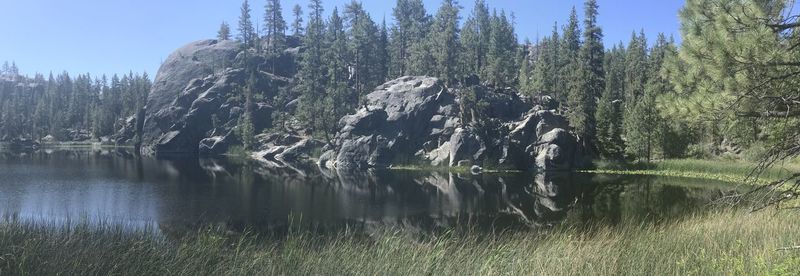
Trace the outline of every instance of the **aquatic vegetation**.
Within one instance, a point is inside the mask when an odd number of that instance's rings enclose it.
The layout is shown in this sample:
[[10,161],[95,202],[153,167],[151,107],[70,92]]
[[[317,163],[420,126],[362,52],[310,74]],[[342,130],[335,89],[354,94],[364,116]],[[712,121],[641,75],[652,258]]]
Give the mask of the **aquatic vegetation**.
[[655,272],[666,275],[719,275],[764,274],[795,275],[800,272],[800,251],[790,248],[799,244],[800,218],[795,212],[770,211],[747,213],[732,211],[712,211],[675,222],[655,224],[625,223],[617,227],[604,226],[589,230],[581,230],[562,227],[487,235],[465,231],[450,231],[422,236],[400,229],[380,229],[368,235],[343,232],[332,235],[321,235],[295,231],[280,237],[269,237],[250,234],[236,234],[220,230],[204,230],[177,240],[166,239],[146,230],[130,232],[116,225],[84,226],[63,226],[35,224],[8,218],[0,224],[0,274],[45,275],[59,274],[74,275],[110,275],[114,274],[155,275],[251,275],[277,274],[416,275],[424,274],[463,275],[482,274],[609,275],[647,275]]
[[632,175],[647,175],[681,177],[716,180],[734,183],[742,183],[759,185],[763,185],[782,178],[787,177],[796,172],[800,171],[800,166],[794,163],[786,164],[780,164],[755,175],[754,170],[757,164],[741,161],[711,160],[685,159],[673,159],[649,163],[650,164],[637,164],[627,165],[604,163],[599,164],[597,169],[581,171],[586,173],[605,174]]

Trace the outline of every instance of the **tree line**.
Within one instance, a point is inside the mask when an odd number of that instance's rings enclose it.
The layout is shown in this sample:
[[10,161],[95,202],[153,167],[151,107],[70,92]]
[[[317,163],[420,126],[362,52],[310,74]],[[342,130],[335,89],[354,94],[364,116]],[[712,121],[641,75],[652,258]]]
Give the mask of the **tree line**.
[[[279,123],[293,118],[322,138],[332,139],[339,118],[363,104],[363,97],[382,82],[406,75],[425,75],[439,77],[450,87],[463,85],[474,76],[500,93],[516,91],[536,101],[556,100],[558,112],[565,114],[585,145],[601,158],[650,160],[654,158],[703,157],[720,154],[728,147],[763,149],[773,162],[798,154],[797,126],[800,53],[797,18],[785,0],[753,1],[688,0],[680,13],[682,46],[663,34],[648,39],[642,31],[633,31],[630,40],[607,47],[603,42],[603,31],[596,21],[600,8],[595,0],[584,1],[582,22],[574,6],[565,24],[554,23],[551,33],[540,40],[520,42],[516,34],[515,15],[489,8],[485,0],[476,0],[471,13],[462,19],[462,6],[457,0],[443,0],[435,13],[429,13],[421,0],[397,0],[392,12],[392,24],[375,20],[357,0],[326,13],[320,0],[310,0],[308,7],[293,6],[290,23],[284,19],[280,0],[268,0],[263,7],[264,22],[252,22],[250,1],[243,1],[235,30],[224,21],[217,32],[219,40],[237,39],[245,52],[269,57],[266,70],[277,73],[275,59],[294,41],[301,41],[298,72],[292,76],[293,84],[273,100]],[[22,77],[15,63],[2,66],[0,82],[0,136],[63,136],[66,129],[88,129],[98,138],[112,133],[123,119],[143,107],[150,84],[147,75],[125,75],[108,79],[81,75],[73,79],[69,75]],[[241,85],[246,101],[253,101],[256,80]],[[295,111],[281,110],[290,99],[299,98]],[[481,105],[470,100],[462,104]]]
[[110,79],[105,76],[94,78],[88,74],[83,74],[73,78],[66,72],[56,75],[51,74],[47,77],[39,73],[33,77],[21,76],[15,66],[4,66],[0,74],[0,127],[0,137],[4,140],[20,138],[40,139],[49,135],[60,141],[70,141],[75,132],[83,132],[91,138],[98,138],[111,135],[124,124],[124,119],[134,115],[145,106],[147,96],[150,90],[151,82],[147,74],[139,74],[113,75]]
[[[585,0],[583,22],[579,22],[577,9],[573,7],[566,25],[554,24],[552,34],[535,42],[520,43],[515,30],[515,15],[489,8],[485,0],[476,0],[472,11],[462,23],[461,4],[455,0],[443,0],[434,14],[429,14],[421,0],[398,0],[392,11],[393,23],[388,27],[385,18],[379,25],[364,9],[360,1],[351,1],[340,11],[338,7],[325,16],[321,0],[310,0],[306,22],[300,5],[293,7],[292,35],[286,34],[287,28],[279,0],[268,0],[264,8],[263,34],[256,34],[249,1],[243,1],[236,37],[246,48],[254,47],[274,57],[284,49],[287,36],[294,36],[302,40],[303,50],[298,73],[295,77],[294,91],[301,100],[296,115],[304,125],[328,139],[336,131],[337,119],[358,107],[366,94],[387,80],[406,75],[423,75],[439,77],[449,86],[463,85],[465,79],[475,76],[484,84],[499,90],[511,88],[537,100],[545,96],[560,102],[559,111],[567,115],[573,128],[586,146],[599,156],[616,159],[628,157],[648,159],[657,154],[663,158],[686,154],[686,146],[666,138],[672,127],[655,112],[657,96],[670,93],[670,84],[659,74],[665,59],[674,55],[677,49],[673,39],[660,35],[651,48],[643,32],[633,34],[627,45],[620,44],[608,49],[603,45],[603,32],[597,21],[599,6],[595,0]],[[218,39],[232,39],[230,26],[223,22],[218,32]]]

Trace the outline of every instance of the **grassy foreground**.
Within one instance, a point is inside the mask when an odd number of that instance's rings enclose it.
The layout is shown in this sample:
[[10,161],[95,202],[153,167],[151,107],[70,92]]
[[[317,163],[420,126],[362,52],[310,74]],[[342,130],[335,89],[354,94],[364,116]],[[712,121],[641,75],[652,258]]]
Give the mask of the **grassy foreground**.
[[319,236],[295,233],[281,239],[265,239],[250,235],[223,234],[215,231],[205,231],[175,243],[145,232],[127,232],[116,226],[57,228],[12,221],[0,222],[0,275],[105,275],[124,274],[147,275],[248,275],[282,274],[323,275],[415,275],[426,274],[461,275],[532,274],[555,275],[599,275],[622,274],[626,275],[757,274],[800,275],[800,250],[779,250],[785,247],[800,245],[800,217],[797,213],[770,211],[751,214],[728,211],[722,211],[696,216],[681,222],[660,225],[636,226],[597,229],[589,233],[568,229],[555,229],[547,235],[526,232],[510,233],[489,237],[477,234],[455,233],[419,238],[397,231],[386,231],[367,237],[350,234]]

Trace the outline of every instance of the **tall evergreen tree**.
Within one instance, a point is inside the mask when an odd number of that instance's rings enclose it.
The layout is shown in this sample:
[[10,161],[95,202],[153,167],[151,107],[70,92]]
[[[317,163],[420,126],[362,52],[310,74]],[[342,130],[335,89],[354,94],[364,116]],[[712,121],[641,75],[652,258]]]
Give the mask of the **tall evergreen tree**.
[[533,45],[527,38],[523,46],[526,48],[524,57],[520,63],[520,67],[518,79],[519,79],[518,89],[523,95],[532,96],[537,92],[534,86],[535,81],[535,66],[537,65],[536,60],[539,56],[534,49],[539,45]]
[[[644,91],[644,95],[640,101],[643,106],[639,108],[649,113],[639,119],[642,125],[650,125],[646,128],[632,130],[643,134],[638,138],[646,138],[637,140],[635,135],[631,135],[631,143],[640,145],[639,156],[644,157],[649,161],[653,156],[660,153],[662,157],[679,157],[684,150],[686,142],[684,137],[688,137],[687,127],[671,125],[659,112],[656,100],[664,96],[674,94],[673,85],[662,72],[666,59],[673,55],[677,51],[673,42],[669,41],[664,34],[660,32],[648,58],[648,76]],[[737,132],[744,135],[745,139],[755,137],[758,132],[751,132],[758,127],[751,124],[749,127],[743,127]],[[748,124],[753,121],[743,121]],[[678,132],[683,132],[681,136]]]
[[255,71],[251,71],[250,76],[243,88],[239,88],[245,99],[244,108],[245,106],[245,111],[239,119],[237,126],[237,133],[241,140],[244,148],[247,150],[251,149],[254,143],[255,129],[253,121],[254,92],[256,85]]
[[432,25],[430,34],[427,39],[432,47],[431,47],[433,62],[433,73],[442,79],[447,83],[454,83],[457,79],[459,56],[460,51],[459,32],[459,15],[460,7],[457,0],[443,0]]
[[[430,18],[427,14],[422,0],[397,0],[397,3],[393,10],[394,24],[391,29],[389,52],[391,61],[389,73],[390,77],[395,77],[409,74],[414,68],[411,64],[415,62],[412,56],[418,57],[424,59],[425,54],[429,54],[424,50],[423,41],[427,34],[430,24]],[[420,53],[414,54],[415,50],[419,50]]]
[[564,28],[560,48],[559,71],[563,81],[559,82],[559,87],[557,87],[554,97],[559,101],[563,103],[567,102],[567,98],[569,87],[569,83],[575,79],[574,75],[579,69],[578,64],[579,58],[578,60],[580,45],[580,32],[576,9],[573,7],[571,11],[568,23]]
[[220,28],[217,35],[218,40],[230,40],[230,27],[227,22],[225,22],[223,21],[220,26]]
[[585,3],[584,35],[583,44],[581,50],[581,58],[585,61],[590,73],[587,80],[589,91],[586,91],[591,98],[600,97],[604,90],[605,86],[604,57],[605,51],[602,40],[603,38],[602,29],[597,25],[598,5],[596,0],[587,0]]
[[382,22],[377,44],[377,52],[378,58],[376,64],[378,68],[377,72],[379,83],[387,81],[389,74],[389,68],[391,61],[389,53],[389,36],[385,18],[384,18]]
[[328,80],[326,88],[327,93],[322,101],[322,113],[318,114],[320,118],[320,127],[324,132],[326,140],[330,142],[337,126],[338,119],[345,115],[352,110],[356,108],[356,103],[353,99],[357,97],[349,87],[348,82],[349,73],[348,56],[348,39],[344,27],[343,21],[335,7],[329,20],[325,40],[327,45],[324,56],[324,64],[327,69]]
[[596,98],[601,96],[605,87],[603,66],[604,56],[604,48],[602,42],[602,31],[597,25],[598,6],[595,0],[586,0],[585,5],[584,32],[584,39],[580,51],[577,69],[578,74],[574,74],[573,83],[568,91],[569,119],[581,138],[585,147],[596,150],[596,120],[595,115],[597,107]]
[[297,75],[297,90],[300,94],[299,96],[301,100],[298,109],[297,114],[300,119],[312,132],[317,131],[324,131],[319,115],[323,112],[325,96],[325,85],[327,82],[327,70],[321,66],[323,63],[322,58],[324,54],[324,23],[322,18],[323,8],[321,0],[311,0],[309,6],[309,21],[306,27],[306,34],[303,40],[305,46],[305,50],[302,54],[299,71]]
[[534,61],[532,71],[531,69],[529,92],[538,95],[553,94],[555,90],[555,84],[549,72],[553,62],[551,54],[553,48],[557,48],[558,44],[558,39],[554,40],[549,37],[546,37],[540,41],[536,47],[535,52],[532,52]]
[[253,24],[251,17],[251,11],[248,0],[244,0],[240,9],[240,14],[238,26],[239,35],[238,38],[244,47],[248,48],[254,46],[257,35],[255,32]]
[[303,25],[303,12],[302,7],[298,4],[296,4],[293,8],[293,15],[294,19],[291,27],[292,27],[293,36],[298,37],[302,34],[304,30]]
[[625,148],[622,138],[623,128],[622,124],[623,120],[622,110],[625,66],[625,46],[621,43],[617,45],[605,55],[604,68],[606,75],[605,88],[603,94],[598,103],[598,107],[596,115],[597,121],[597,136],[599,150],[602,157],[612,159],[622,159]]
[[265,16],[264,14],[266,36],[265,39],[267,43],[265,48],[267,56],[271,58],[271,73],[275,73],[276,60],[279,57],[286,45],[285,30],[286,32],[286,23],[283,17],[280,0],[268,0],[265,6]]
[[496,10],[491,18],[490,27],[490,37],[486,59],[486,65],[484,69],[484,77],[487,82],[495,86],[510,86],[515,84],[517,73],[515,58],[514,56],[518,47],[518,43],[513,25],[503,10],[498,16]]
[[356,92],[360,99],[382,82],[380,74],[379,56],[378,49],[379,32],[376,25],[369,15],[363,8],[361,3],[354,0],[345,6],[345,18],[348,22],[349,49],[353,70],[351,78]]
[[561,58],[561,39],[558,30],[558,23],[554,22],[550,39],[551,44],[546,54],[548,63],[546,76],[552,85],[550,88],[551,89],[550,94],[554,99],[559,100],[557,96],[559,92],[564,93],[564,84],[563,86],[564,79],[560,72],[562,63]]
[[486,64],[486,59],[491,37],[490,16],[488,7],[484,0],[476,0],[472,13],[465,22],[463,27],[461,39],[463,51],[462,55],[464,70],[469,74],[477,74],[482,78],[486,77],[481,75]]
[[625,105],[635,103],[640,96],[644,94],[644,87],[647,81],[647,42],[643,29],[638,36],[635,32],[634,32],[627,48],[625,62],[625,81],[624,85],[625,97]]
[[623,120],[624,132],[624,136],[626,143],[626,152],[630,155],[636,158],[643,158],[648,160],[651,158],[652,142],[655,137],[652,131],[656,125],[653,122],[652,112],[654,112],[655,95],[645,95],[645,88],[648,77],[648,56],[647,41],[643,31],[639,34],[633,33],[627,49],[625,58],[624,89],[624,116]]

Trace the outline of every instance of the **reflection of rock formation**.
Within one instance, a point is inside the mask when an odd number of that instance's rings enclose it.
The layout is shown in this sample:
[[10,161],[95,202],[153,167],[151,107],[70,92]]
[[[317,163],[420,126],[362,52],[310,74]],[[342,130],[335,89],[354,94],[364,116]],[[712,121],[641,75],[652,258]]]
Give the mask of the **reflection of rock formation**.
[[[552,177],[537,177],[523,174],[501,175],[477,175],[440,172],[372,171],[349,173],[319,170],[313,165],[309,168],[265,166],[261,162],[239,161],[220,159],[157,159],[135,156],[123,150],[59,151],[29,156],[25,158],[39,158],[43,164],[65,164],[63,170],[76,175],[90,173],[83,185],[73,186],[73,193],[85,190],[98,194],[112,194],[120,207],[101,211],[165,225],[197,227],[203,225],[226,225],[236,228],[253,228],[261,230],[285,229],[290,223],[290,216],[305,227],[333,229],[347,225],[396,226],[429,229],[440,227],[503,227],[546,224],[559,220],[572,200],[561,196],[566,192]],[[65,199],[75,206],[83,206],[73,198]],[[101,198],[83,198],[88,202],[105,200]]]
[[689,214],[723,195],[719,190],[691,187],[708,187],[707,181],[692,184],[690,179],[629,177],[619,176],[587,177],[580,174],[504,174],[462,175],[443,172],[373,171],[354,173],[340,173],[309,168],[269,167],[257,162],[216,159],[177,159],[165,160],[137,157],[123,150],[73,150],[50,149],[29,153],[0,153],[0,167],[11,169],[0,170],[4,193],[0,193],[0,210],[13,210],[22,214],[52,213],[55,218],[77,217],[83,214],[126,221],[133,225],[151,222],[170,229],[192,230],[210,225],[258,231],[286,229],[290,223],[311,230],[339,231],[345,226],[355,231],[369,231],[370,227],[393,226],[422,231],[443,227],[488,229],[493,230],[564,223],[577,227],[633,221],[637,222],[678,218]]
[[533,210],[539,222],[548,223],[557,222],[563,220],[569,210],[575,203],[577,199],[577,187],[573,186],[570,182],[566,181],[566,175],[560,175],[540,174],[536,175],[532,193],[535,199]]
[[[267,167],[253,164],[245,169],[225,168],[225,162],[205,160],[200,163],[208,175],[216,177],[216,182],[239,182],[234,185],[244,185],[239,179],[248,179],[256,186],[250,195],[239,194],[242,198],[238,202],[251,202],[256,210],[269,210],[265,213],[253,211],[256,216],[245,220],[267,222],[269,229],[285,227],[290,216],[301,216],[305,223],[318,227],[351,223],[366,225],[397,225],[423,227],[454,226],[469,223],[479,226],[503,227],[517,225],[549,225],[563,218],[575,199],[573,191],[559,183],[563,179],[550,176],[510,175],[463,175],[440,172],[399,172],[375,171],[348,173],[310,169],[299,173],[296,168]],[[243,165],[226,164],[234,167]]]
[[[428,163],[434,166],[468,167],[474,164],[491,164],[524,170],[562,171],[585,166],[584,153],[575,134],[570,132],[566,118],[552,111],[533,106],[514,93],[507,91],[495,91],[483,86],[449,89],[440,79],[428,77],[402,77],[384,84],[365,96],[365,105],[353,114],[343,117],[340,121],[341,129],[336,136],[334,143],[320,159],[320,165],[341,170],[363,170],[369,168],[385,168],[402,164]],[[463,112],[469,101],[485,103],[481,111],[483,126],[479,129],[473,126],[474,112]],[[472,95],[472,99],[463,95]]]

